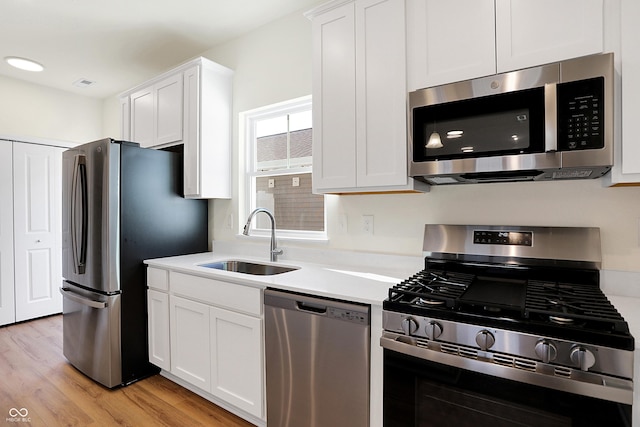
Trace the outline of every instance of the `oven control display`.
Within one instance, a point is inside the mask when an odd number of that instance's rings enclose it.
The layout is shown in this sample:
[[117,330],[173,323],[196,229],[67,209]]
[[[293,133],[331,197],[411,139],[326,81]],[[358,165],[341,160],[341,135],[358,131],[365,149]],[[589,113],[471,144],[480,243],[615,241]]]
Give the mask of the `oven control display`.
[[502,245],[525,246],[532,246],[533,233],[531,232],[496,231],[490,231],[474,230],[474,243],[477,244]]

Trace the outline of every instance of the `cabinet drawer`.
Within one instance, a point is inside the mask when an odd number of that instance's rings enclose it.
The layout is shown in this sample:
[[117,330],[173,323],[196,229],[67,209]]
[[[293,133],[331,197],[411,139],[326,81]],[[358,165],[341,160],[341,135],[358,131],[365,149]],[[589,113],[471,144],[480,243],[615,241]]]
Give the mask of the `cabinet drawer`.
[[205,302],[213,305],[247,313],[259,316],[262,312],[261,291],[260,289],[197,276],[190,275],[176,272],[170,272],[171,293],[177,295]]
[[168,276],[168,272],[169,271],[152,267],[147,267],[147,287],[158,290],[167,292],[169,288]]

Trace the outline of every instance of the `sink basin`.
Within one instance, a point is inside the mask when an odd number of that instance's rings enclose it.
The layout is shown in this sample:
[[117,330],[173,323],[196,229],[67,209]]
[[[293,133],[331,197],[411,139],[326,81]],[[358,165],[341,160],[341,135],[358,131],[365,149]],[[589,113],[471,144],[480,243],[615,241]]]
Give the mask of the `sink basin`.
[[202,267],[241,273],[255,275],[274,275],[293,271],[298,269],[298,267],[291,267],[258,263],[235,260],[226,260],[224,261],[215,262],[199,265]]

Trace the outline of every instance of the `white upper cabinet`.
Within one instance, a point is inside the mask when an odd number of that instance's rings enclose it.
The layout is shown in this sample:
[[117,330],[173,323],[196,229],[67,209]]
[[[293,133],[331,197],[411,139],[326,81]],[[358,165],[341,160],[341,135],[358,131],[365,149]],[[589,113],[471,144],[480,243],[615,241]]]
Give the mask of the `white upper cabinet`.
[[121,138],[139,143],[143,147],[163,148],[183,144],[184,148],[184,196],[191,198],[231,198],[231,105],[233,71],[204,58],[197,58],[174,69],[121,95],[120,101],[121,127]]
[[636,122],[640,114],[640,106],[637,101],[640,96],[640,51],[638,43],[640,39],[640,28],[638,24],[640,17],[640,3],[636,0],[621,0],[619,17],[614,15],[614,21],[609,25],[612,29],[613,37],[619,33],[620,37],[618,49],[619,53],[616,65],[622,76],[618,94],[621,98],[621,113],[616,113],[616,133],[614,151],[614,165],[609,175],[610,185],[640,184],[640,139],[638,135]]
[[131,113],[130,123],[131,129],[130,134],[132,139],[143,147],[149,147],[182,142],[183,138],[183,82],[181,73],[177,73],[156,83],[141,89],[130,95]]
[[130,95],[129,99],[130,101],[130,136],[131,140],[137,142],[143,147],[151,147],[157,145],[154,137],[155,133],[154,124],[154,104],[153,87],[147,87]]
[[185,128],[184,135],[184,185],[185,197],[196,198],[231,198],[231,126],[232,120],[231,113],[233,72],[229,69],[201,57],[183,72],[184,104],[183,120]]
[[496,0],[496,33],[497,69],[499,73],[602,52],[604,39],[603,26],[603,0],[537,0],[533,1],[513,0]]
[[419,89],[486,75],[494,74],[496,69],[495,42],[495,17],[494,0],[407,0],[407,62],[408,90],[413,91]]
[[604,35],[603,0],[450,0],[445,2],[437,0],[407,0],[407,37],[408,87],[409,91],[497,73],[505,72],[602,52]]
[[314,104],[313,179],[314,193],[330,193],[423,190],[428,188],[407,176],[405,14],[404,0],[357,0],[353,2],[332,2],[307,14],[312,20],[313,44],[313,100]]
[[343,188],[356,187],[356,149],[355,40],[355,14],[353,5],[349,4],[316,17],[312,20],[313,66],[314,73],[313,82],[313,182],[314,192],[332,188]]

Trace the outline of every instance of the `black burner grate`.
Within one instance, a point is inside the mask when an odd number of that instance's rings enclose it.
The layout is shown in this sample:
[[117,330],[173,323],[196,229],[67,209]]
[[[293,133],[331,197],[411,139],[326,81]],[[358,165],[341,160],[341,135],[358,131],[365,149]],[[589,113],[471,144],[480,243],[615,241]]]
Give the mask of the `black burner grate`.
[[527,287],[525,306],[525,317],[532,318],[546,318],[552,322],[620,332],[629,332],[628,325],[620,314],[609,301],[599,287],[585,284],[548,282],[529,280]]
[[437,306],[454,307],[461,296],[474,279],[474,275],[461,273],[440,271],[441,270],[423,270],[389,289],[389,300],[396,302],[403,302],[412,304],[418,306]]

